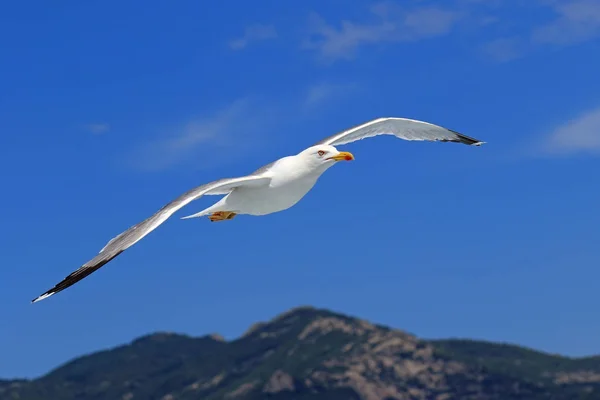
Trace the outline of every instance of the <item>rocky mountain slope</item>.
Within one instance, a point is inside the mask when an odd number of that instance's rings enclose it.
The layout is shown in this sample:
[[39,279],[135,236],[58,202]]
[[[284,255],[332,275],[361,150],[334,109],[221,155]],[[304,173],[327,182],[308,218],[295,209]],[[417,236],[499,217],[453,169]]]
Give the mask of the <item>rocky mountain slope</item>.
[[300,400],[483,399],[546,399],[551,400],[600,399],[600,357],[573,359],[545,354],[516,346],[463,340],[425,341],[399,330],[392,329],[325,310],[304,307],[291,310],[266,323],[256,324],[240,338],[227,342],[218,336],[193,337],[167,333],[158,333],[140,338],[129,344],[76,359],[35,380],[0,381],[0,400],[132,400],[227,399],[250,400]]

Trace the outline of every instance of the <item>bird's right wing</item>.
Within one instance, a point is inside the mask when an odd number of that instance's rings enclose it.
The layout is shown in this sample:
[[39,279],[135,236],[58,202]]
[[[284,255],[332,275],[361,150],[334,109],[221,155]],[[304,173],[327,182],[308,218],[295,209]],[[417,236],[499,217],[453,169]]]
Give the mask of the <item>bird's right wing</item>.
[[367,138],[383,135],[392,135],[398,138],[411,141],[428,141],[451,142],[462,143],[468,145],[480,146],[484,142],[443,127],[422,121],[405,118],[391,117],[386,118],[378,118],[338,133],[320,141],[316,144],[323,144],[335,146],[349,143]]
[[36,302],[44,299],[69,287],[94,272],[140,240],[160,225],[182,207],[210,192],[216,191],[221,192],[227,192],[239,187],[256,187],[270,184],[271,177],[259,176],[253,174],[243,177],[222,179],[200,186],[188,191],[164,206],[154,214],[145,220],[131,227],[108,242],[99,254],[69,275],[55,286],[32,301]]

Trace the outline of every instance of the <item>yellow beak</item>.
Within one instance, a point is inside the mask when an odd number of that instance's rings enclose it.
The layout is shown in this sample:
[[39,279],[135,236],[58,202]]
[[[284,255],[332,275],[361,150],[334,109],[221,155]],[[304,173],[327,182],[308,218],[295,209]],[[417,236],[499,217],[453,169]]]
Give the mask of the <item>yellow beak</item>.
[[343,161],[341,160],[349,161],[354,160],[354,157],[352,153],[348,152],[340,152],[340,153],[334,156],[328,158],[328,159],[332,159],[336,161]]

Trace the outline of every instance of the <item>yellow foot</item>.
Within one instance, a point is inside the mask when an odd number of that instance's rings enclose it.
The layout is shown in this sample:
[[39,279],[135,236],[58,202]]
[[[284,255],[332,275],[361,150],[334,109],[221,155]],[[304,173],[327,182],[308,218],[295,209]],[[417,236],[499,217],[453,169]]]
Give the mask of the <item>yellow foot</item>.
[[215,212],[209,216],[209,218],[211,222],[229,220],[233,219],[236,215],[237,214],[233,212],[229,212],[225,211],[226,212]]

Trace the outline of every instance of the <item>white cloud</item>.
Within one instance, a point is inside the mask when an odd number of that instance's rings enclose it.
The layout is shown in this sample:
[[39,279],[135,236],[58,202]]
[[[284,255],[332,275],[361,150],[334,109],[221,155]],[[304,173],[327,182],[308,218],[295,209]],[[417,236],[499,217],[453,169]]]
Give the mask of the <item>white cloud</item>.
[[510,61],[514,59],[519,58],[522,54],[522,45],[518,38],[499,38],[485,44],[482,49],[488,56],[497,61],[502,62]]
[[90,132],[94,134],[100,134],[108,132],[110,129],[110,125],[107,123],[92,123],[84,126],[85,129]]
[[461,17],[460,12],[433,6],[421,6],[417,8],[406,9],[389,2],[380,2],[370,8],[371,22],[354,22],[346,20],[342,20],[339,27],[329,24],[319,15],[315,13],[310,15],[309,24],[309,36],[302,46],[317,51],[322,58],[328,61],[354,58],[358,49],[363,46],[389,42],[406,42],[441,36],[449,33]]
[[556,19],[549,23],[538,27],[533,30],[531,39],[534,43],[543,44],[565,45],[574,44],[593,39],[600,36],[600,1],[596,0],[556,0],[547,2],[557,15]]
[[566,155],[586,153],[600,155],[600,107],[599,107],[583,113],[559,127],[544,139],[541,146],[544,153],[548,155]]
[[244,33],[241,37],[234,39],[229,42],[229,47],[234,50],[240,50],[246,48],[250,43],[260,41],[277,38],[277,32],[274,26],[270,25],[255,24],[247,27]]
[[145,171],[158,171],[183,166],[194,168],[209,168],[233,161],[250,153],[265,149],[284,137],[280,133],[290,129],[290,124],[295,124],[301,120],[311,120],[328,109],[328,104],[334,104],[332,100],[347,95],[358,87],[353,84],[322,82],[310,86],[297,93],[270,100],[262,98],[250,97],[239,99],[211,113],[190,119],[179,126],[164,130],[162,134],[155,138],[138,146],[127,158],[130,165],[137,169]]
[[[149,171],[163,170],[193,161],[193,165],[200,168],[232,160],[235,154],[252,149],[261,142],[261,133],[268,128],[271,121],[269,113],[260,112],[261,108],[267,107],[257,99],[244,98],[233,102],[227,106],[211,114],[192,119],[178,127],[170,129],[166,135],[146,143],[139,147],[130,158],[137,169]],[[225,150],[228,157],[222,156]]]
[[505,62],[521,57],[546,46],[560,46],[576,44],[595,39],[600,37],[600,0],[450,0],[433,4],[425,0],[400,0],[376,2],[364,18],[357,20],[344,20],[332,23],[327,21],[315,12],[309,16],[308,36],[303,43],[303,47],[317,52],[321,60],[330,63],[337,60],[349,60],[355,58],[361,48],[386,44],[430,39],[458,32],[463,35],[471,35],[470,41],[478,44],[483,53],[496,61]]
[[531,8],[528,12],[524,10],[516,15],[527,15],[536,12],[543,16],[545,11],[550,11],[550,18],[544,22],[532,24],[530,19],[524,19],[528,22],[516,21],[521,23],[522,35],[495,39],[483,46],[484,52],[497,61],[508,61],[527,54],[545,46],[567,46],[585,42],[600,37],[600,0],[540,0],[536,2],[532,1],[525,3],[527,7]]
[[342,84],[327,82],[322,82],[309,86],[305,93],[304,106],[307,108],[313,108],[322,104],[339,96],[346,95],[350,92],[356,89],[356,85],[350,84]]

